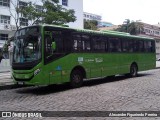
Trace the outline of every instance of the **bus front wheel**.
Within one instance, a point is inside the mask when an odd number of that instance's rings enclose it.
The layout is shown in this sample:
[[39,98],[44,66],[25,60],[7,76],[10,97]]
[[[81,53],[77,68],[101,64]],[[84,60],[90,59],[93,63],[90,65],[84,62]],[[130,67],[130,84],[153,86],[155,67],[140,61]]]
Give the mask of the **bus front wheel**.
[[136,77],[138,74],[138,69],[136,64],[132,64],[130,68],[130,76],[132,77]]
[[81,71],[79,70],[73,70],[71,74],[71,79],[70,84],[72,88],[77,88],[81,86],[82,86],[83,82],[83,76]]

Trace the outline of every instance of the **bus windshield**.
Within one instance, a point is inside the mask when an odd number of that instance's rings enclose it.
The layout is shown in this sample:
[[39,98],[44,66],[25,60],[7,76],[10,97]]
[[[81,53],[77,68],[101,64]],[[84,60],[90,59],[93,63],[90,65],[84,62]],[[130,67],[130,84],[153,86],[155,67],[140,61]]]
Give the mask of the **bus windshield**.
[[29,27],[27,28],[21,29],[16,32],[14,40],[13,58],[13,63],[22,63],[31,62],[41,59],[41,39],[39,27]]

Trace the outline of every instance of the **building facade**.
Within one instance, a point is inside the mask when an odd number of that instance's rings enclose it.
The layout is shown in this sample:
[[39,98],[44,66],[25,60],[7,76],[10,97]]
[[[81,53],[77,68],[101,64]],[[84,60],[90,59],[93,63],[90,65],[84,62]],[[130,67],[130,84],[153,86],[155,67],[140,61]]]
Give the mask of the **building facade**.
[[102,16],[100,15],[95,14],[86,12],[83,12],[83,17],[84,21],[91,20],[96,20],[98,23],[97,27],[100,28],[113,26],[114,25],[110,22],[108,22],[102,21]]
[[107,22],[101,21],[100,23],[99,21],[98,28],[109,27],[113,26],[113,24],[109,22]]
[[[28,5],[26,4],[30,2],[34,3],[38,11],[42,9],[42,2],[41,4],[40,0],[0,0],[0,49],[2,48],[6,40],[7,40],[13,36],[16,30],[16,25],[14,17],[17,17],[17,14],[16,14],[14,5],[17,5],[17,2],[19,2],[19,6],[23,6]],[[74,9],[75,13],[75,15],[77,18],[78,19],[74,22],[68,23],[69,27],[76,28],[84,29],[83,28],[83,0],[59,0],[59,4],[68,9]],[[21,26],[28,26],[30,22],[23,16],[21,16],[20,15],[18,24]]]
[[83,19],[86,20],[95,20],[99,22],[102,20],[102,16],[95,14],[84,12],[83,13]]
[[111,25],[113,26],[100,27],[97,29],[100,31],[110,30],[113,31],[119,27],[121,26],[117,25]]
[[139,31],[141,32],[137,35],[142,36],[153,38],[155,39],[156,47],[156,58],[160,58],[160,26],[158,25],[152,25],[140,22],[141,23],[143,27],[143,31]]

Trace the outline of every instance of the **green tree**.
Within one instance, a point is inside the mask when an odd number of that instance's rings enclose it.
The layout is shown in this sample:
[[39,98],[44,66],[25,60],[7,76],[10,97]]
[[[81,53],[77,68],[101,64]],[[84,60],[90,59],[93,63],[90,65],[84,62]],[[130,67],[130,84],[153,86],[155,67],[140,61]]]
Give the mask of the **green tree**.
[[84,29],[97,30],[97,28],[98,22],[95,20],[84,20]]
[[19,0],[17,0],[17,4],[14,0],[12,0],[10,1],[12,6],[13,6],[13,10],[15,10],[15,14],[11,12],[13,11],[12,10],[10,6],[9,9],[9,11],[12,18],[14,19],[17,31],[20,27],[19,23],[18,25],[19,19],[19,12],[18,7],[19,5],[18,4]]
[[[42,23],[50,24],[63,25],[67,23],[76,21],[75,11],[72,9],[67,9],[63,7],[63,6],[59,4],[59,0],[41,0],[42,4],[43,2],[42,6],[35,4],[37,3],[29,2],[24,2],[28,4],[20,5],[19,2],[20,4],[20,0],[16,0],[18,1],[16,2],[13,0],[11,0],[11,3],[13,7],[14,5],[14,9],[16,13],[17,14],[13,14],[11,8],[9,8],[9,9],[11,16],[12,17],[14,18],[16,25],[17,31],[21,26],[19,24],[20,17],[22,16],[30,21],[31,24],[28,25],[32,25]],[[37,9],[37,7],[38,6],[42,9]]]
[[31,1],[28,5],[21,9],[20,7],[19,12],[24,15],[27,19],[33,21],[32,25],[33,24],[43,23],[50,24],[63,25],[70,22],[74,22],[76,20],[75,11],[72,9],[67,9],[62,7],[64,6],[60,5],[59,4],[59,0],[41,0],[43,4],[41,7],[42,8],[41,10],[37,10],[35,3],[31,3]]
[[141,32],[142,30],[143,32],[143,24],[139,22],[130,21],[129,19],[126,19],[120,27],[116,29],[116,31],[125,32],[127,32],[133,35],[140,34]]

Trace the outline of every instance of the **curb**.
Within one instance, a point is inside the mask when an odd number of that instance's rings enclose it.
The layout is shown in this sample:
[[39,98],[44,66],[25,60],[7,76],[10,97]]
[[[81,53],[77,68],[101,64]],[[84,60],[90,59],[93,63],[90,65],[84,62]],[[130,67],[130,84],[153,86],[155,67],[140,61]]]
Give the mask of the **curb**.
[[0,71],[0,73],[12,72],[8,70],[9,71]]
[[17,88],[28,87],[25,85],[19,85],[11,83],[12,84],[4,85],[0,85],[0,91],[3,90],[16,89]]
[[160,69],[160,67],[156,67],[155,69]]
[[0,92],[2,90],[6,90],[15,88],[17,87],[13,84],[9,84],[11,85],[0,85]]

